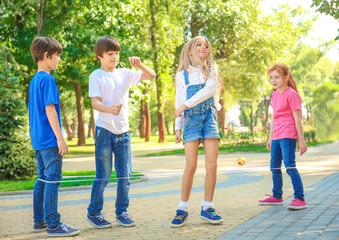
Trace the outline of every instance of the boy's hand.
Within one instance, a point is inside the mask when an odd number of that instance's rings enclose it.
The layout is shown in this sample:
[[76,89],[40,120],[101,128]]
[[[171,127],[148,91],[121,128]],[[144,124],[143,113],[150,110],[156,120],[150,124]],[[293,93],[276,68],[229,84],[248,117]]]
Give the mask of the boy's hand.
[[118,105],[112,105],[111,108],[111,113],[114,115],[119,115],[120,112],[122,107],[122,104]]
[[134,67],[138,67],[136,68],[140,67],[141,63],[141,61],[139,57],[130,57],[128,58],[130,62],[130,64]]
[[300,150],[300,155],[302,155],[308,150],[307,147],[305,140],[299,140],[298,149],[299,152]]
[[68,153],[68,147],[64,139],[62,138],[60,139],[58,139],[57,142],[59,153],[60,156],[63,156]]
[[180,143],[181,141],[181,131],[180,130],[176,130],[175,141],[176,143]]
[[175,113],[175,117],[181,117],[182,116],[182,112],[184,112],[187,108],[188,107],[184,104],[181,106],[177,109],[176,109]]

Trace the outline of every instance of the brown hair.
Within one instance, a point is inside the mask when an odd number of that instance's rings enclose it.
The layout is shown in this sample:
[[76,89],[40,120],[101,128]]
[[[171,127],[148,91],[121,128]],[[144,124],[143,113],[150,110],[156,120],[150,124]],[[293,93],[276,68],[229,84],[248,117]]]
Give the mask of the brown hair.
[[45,52],[48,52],[47,57],[51,57],[52,55],[56,53],[61,54],[63,50],[62,46],[61,45],[56,39],[49,37],[38,37],[34,38],[30,47],[30,50],[33,57],[34,62],[37,63],[45,58],[44,57]]
[[116,51],[120,52],[121,47],[118,41],[114,38],[109,36],[105,36],[97,40],[93,50],[95,54],[97,59],[99,60],[98,56],[101,57],[103,57],[103,53],[109,51]]
[[296,84],[290,71],[286,64],[281,63],[277,63],[272,66],[272,67],[268,69],[267,73],[269,76],[272,71],[276,71],[281,75],[285,77],[287,76],[289,77],[288,82],[288,86],[292,88],[297,92],[298,92]]

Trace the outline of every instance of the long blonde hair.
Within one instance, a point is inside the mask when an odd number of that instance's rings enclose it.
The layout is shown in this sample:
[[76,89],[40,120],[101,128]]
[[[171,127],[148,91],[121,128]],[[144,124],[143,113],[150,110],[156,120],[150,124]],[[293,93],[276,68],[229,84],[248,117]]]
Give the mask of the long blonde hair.
[[[186,43],[182,50],[179,63],[178,72],[189,68],[190,65],[194,66],[196,65],[200,65],[201,67],[201,71],[203,75],[206,79],[216,76],[216,65],[213,59],[212,54],[212,48],[210,43],[206,37],[198,36],[196,36]],[[197,50],[196,49],[199,38],[204,38],[208,44],[208,48],[207,50],[208,52],[207,57],[203,58],[205,59],[200,59],[198,56]],[[190,52],[193,52],[192,56],[190,56]],[[210,71],[209,69],[210,66]]]
[[290,71],[287,65],[282,63],[277,63],[272,66],[272,67],[268,69],[267,73],[269,76],[272,71],[277,71],[280,75],[284,77],[289,76],[288,85],[290,87],[296,91],[297,92],[298,92],[296,84]]

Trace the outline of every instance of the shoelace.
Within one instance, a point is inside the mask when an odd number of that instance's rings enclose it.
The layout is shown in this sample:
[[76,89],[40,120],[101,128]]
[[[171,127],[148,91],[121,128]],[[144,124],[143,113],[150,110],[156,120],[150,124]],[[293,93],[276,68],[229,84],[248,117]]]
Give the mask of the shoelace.
[[121,215],[122,217],[126,219],[130,219],[132,215],[128,212],[123,212]]
[[180,220],[185,216],[183,215],[179,215],[175,216],[174,220]]
[[61,227],[64,231],[69,232],[69,227],[70,225],[66,223],[61,223]]
[[96,216],[100,221],[104,221],[105,219],[104,218],[106,214],[106,212],[102,212],[104,213],[100,213],[100,214]]

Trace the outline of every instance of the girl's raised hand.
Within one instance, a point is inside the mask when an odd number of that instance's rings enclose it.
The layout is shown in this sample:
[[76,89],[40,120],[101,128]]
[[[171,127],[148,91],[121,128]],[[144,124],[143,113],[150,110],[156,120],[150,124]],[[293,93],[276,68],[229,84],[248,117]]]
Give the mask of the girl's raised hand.
[[175,117],[181,117],[182,116],[182,112],[184,112],[187,108],[188,107],[184,104],[181,106],[177,109],[176,109],[175,113]]
[[139,65],[140,67],[141,61],[139,57],[133,57],[135,56],[127,58],[129,59],[130,63],[133,67],[137,67],[138,69]]

